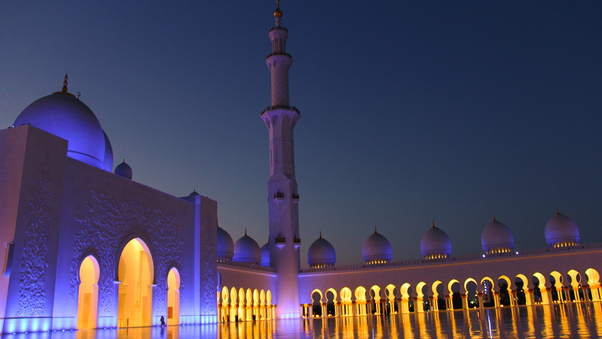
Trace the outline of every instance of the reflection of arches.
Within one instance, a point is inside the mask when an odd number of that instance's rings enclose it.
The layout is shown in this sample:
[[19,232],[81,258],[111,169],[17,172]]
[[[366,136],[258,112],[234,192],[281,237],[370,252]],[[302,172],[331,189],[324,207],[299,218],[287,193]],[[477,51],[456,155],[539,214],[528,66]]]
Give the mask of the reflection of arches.
[[168,290],[168,300],[167,307],[168,305],[167,316],[167,325],[179,325],[180,303],[180,277],[179,273],[176,268],[172,268],[169,272],[167,280]]
[[97,324],[98,294],[98,282],[100,274],[99,265],[96,259],[90,255],[85,258],[80,265],[79,276],[80,282],[78,296],[78,316],[77,329],[85,329],[96,328]]
[[118,278],[120,282],[119,289],[118,316],[118,327],[152,326],[152,303],[154,272],[154,267],[152,257],[146,244],[140,238],[136,238],[129,241],[123,249],[119,260],[118,271]]

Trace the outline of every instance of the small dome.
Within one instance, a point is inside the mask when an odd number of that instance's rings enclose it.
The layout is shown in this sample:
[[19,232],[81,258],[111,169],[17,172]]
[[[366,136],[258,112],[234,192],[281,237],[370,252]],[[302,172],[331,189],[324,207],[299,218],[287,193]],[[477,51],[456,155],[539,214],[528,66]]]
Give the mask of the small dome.
[[217,255],[218,259],[227,261],[231,261],[234,255],[234,243],[231,237],[227,231],[218,226],[217,229]]
[[367,264],[384,263],[389,261],[392,257],[392,249],[389,241],[385,237],[378,233],[375,228],[375,232],[369,237],[364,242],[362,250],[363,258]]
[[506,225],[496,220],[494,215],[493,221],[486,226],[482,233],[481,240],[483,250],[488,254],[495,253],[503,253],[510,252],[514,246],[514,241],[512,232]]
[[574,246],[579,245],[580,235],[578,226],[568,217],[562,214],[561,215],[557,209],[557,214],[547,222],[545,229],[545,236],[547,244],[552,247],[561,247]]
[[336,261],[336,253],[334,248],[331,243],[324,239],[320,233],[320,237],[310,245],[307,255],[308,259],[308,263],[310,267],[317,267],[330,266],[335,265]]
[[269,242],[268,242],[261,247],[261,260],[260,265],[263,266],[270,266],[270,251]]
[[422,255],[427,259],[447,258],[452,252],[451,243],[449,238],[447,234],[442,230],[436,227],[433,222],[433,226],[428,230],[425,233],[421,240],[420,246]]
[[114,173],[115,174],[117,175],[128,179],[131,180],[133,176],[133,173],[131,167],[124,161],[115,168]]
[[71,94],[66,92],[57,92],[34,101],[22,111],[15,121],[13,125],[18,126],[25,124],[29,124],[67,140],[68,148],[67,155],[72,158],[105,170],[105,159],[107,155],[105,151],[105,146],[108,141],[98,120],[88,106]]
[[234,247],[234,255],[232,260],[238,262],[254,263],[257,264],[261,262],[261,250],[259,246],[256,241],[247,235],[245,230],[245,235],[235,242]]

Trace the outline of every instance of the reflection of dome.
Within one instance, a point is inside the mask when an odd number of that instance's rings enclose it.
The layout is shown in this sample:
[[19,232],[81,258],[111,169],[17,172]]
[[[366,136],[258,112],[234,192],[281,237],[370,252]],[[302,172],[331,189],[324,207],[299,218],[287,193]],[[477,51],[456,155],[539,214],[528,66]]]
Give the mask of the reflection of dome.
[[270,251],[269,242],[268,242],[261,247],[261,260],[260,265],[263,266],[270,266]]
[[256,264],[260,263],[261,259],[261,250],[259,246],[256,241],[247,235],[245,230],[245,235],[235,242],[234,247],[234,255],[232,260],[238,262],[254,263]]
[[[225,230],[218,226],[217,229],[217,254],[218,260],[231,261],[234,255],[234,243],[230,235]],[[192,192],[195,193],[197,192]]]
[[514,246],[514,241],[512,232],[506,225],[496,220],[494,215],[493,221],[486,226],[482,233],[481,239],[482,247],[486,254],[503,253],[511,252]]
[[133,172],[131,168],[124,160],[124,161],[115,168],[114,173],[115,174],[117,175],[131,180],[133,176]]
[[391,246],[389,242],[385,237],[378,233],[375,228],[375,232],[369,237],[365,241],[363,245],[362,251],[363,257],[367,264],[385,263],[392,259],[392,250]]
[[447,234],[442,230],[436,227],[433,222],[433,226],[428,230],[425,233],[421,240],[420,246],[422,255],[427,259],[431,259],[446,258],[451,254],[452,249],[450,240]]
[[29,124],[67,140],[68,140],[68,156],[101,169],[107,169],[105,163],[109,160],[105,150],[105,145],[111,143],[106,140],[102,127],[93,112],[83,102],[66,92],[66,87],[63,92],[57,92],[39,99],[35,101],[25,108],[17,118],[13,125],[17,126],[25,124]]
[[563,215],[557,210],[556,215],[549,220],[545,228],[545,235],[547,244],[552,247],[560,247],[575,246],[579,244],[580,236],[578,227],[570,218]]
[[308,259],[308,263],[310,267],[318,267],[331,266],[336,263],[336,253],[334,247],[327,240],[323,239],[320,232],[320,237],[310,245],[307,255]]

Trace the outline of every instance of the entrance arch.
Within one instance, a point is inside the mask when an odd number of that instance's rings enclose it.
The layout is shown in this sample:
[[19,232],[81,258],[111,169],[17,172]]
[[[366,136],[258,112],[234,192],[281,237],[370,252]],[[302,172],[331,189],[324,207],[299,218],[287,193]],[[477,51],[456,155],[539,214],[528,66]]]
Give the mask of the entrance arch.
[[120,282],[119,289],[118,320],[118,327],[124,327],[152,326],[152,301],[153,287],[154,269],[152,257],[146,244],[140,238],[135,238],[128,242],[124,248],[119,259],[118,276]]
[[98,292],[98,284],[100,273],[98,261],[93,256],[89,255],[82,262],[80,266],[79,275],[80,282],[78,296],[78,314],[77,329],[89,329],[97,327]]
[[167,325],[179,325],[180,305],[180,277],[179,273],[176,268],[172,268],[169,272],[167,279],[168,291],[168,300],[167,304],[168,308],[167,313]]

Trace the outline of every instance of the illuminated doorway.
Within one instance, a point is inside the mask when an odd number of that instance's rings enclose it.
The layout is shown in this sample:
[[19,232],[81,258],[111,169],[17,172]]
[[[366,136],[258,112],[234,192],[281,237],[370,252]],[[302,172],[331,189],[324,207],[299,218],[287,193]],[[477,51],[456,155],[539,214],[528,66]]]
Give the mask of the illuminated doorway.
[[120,282],[119,289],[118,320],[118,327],[152,326],[152,304],[153,280],[154,270],[152,257],[148,248],[140,238],[136,238],[127,243],[123,250],[119,261],[118,276]]
[[180,293],[180,276],[178,272],[175,268],[172,268],[169,273],[167,278],[168,290],[168,297],[167,324],[169,325],[179,325],[179,321]]
[[78,316],[77,329],[91,329],[97,327],[98,292],[98,284],[100,272],[97,260],[91,256],[87,256],[82,262],[79,272],[80,282],[78,296]]

